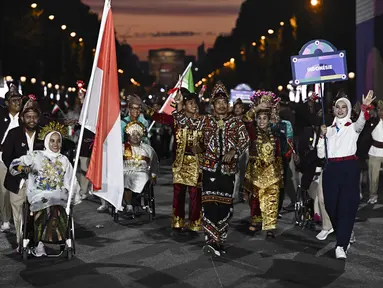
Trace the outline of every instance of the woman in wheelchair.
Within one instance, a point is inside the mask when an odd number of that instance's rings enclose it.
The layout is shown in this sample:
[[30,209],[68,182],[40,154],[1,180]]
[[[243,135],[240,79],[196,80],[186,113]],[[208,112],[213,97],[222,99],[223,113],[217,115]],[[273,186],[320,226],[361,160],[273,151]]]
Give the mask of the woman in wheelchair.
[[[45,151],[34,151],[17,159],[13,160],[9,168],[11,174],[14,175],[24,174],[28,176],[27,189],[27,199],[29,203],[29,209],[33,214],[32,218],[33,220],[33,239],[29,239],[36,246],[31,253],[38,257],[47,255],[43,243],[64,244],[67,236],[68,222],[68,216],[65,210],[67,203],[73,168],[68,158],[60,153],[62,142],[62,135],[64,126],[58,124],[54,124],[42,128],[39,138],[44,141]],[[79,193],[80,188],[76,180],[74,191],[74,203],[81,203]],[[24,240],[27,235],[23,235]]]
[[145,187],[148,183],[155,184],[156,176],[158,170],[159,164],[157,156],[153,148],[149,145],[142,142],[143,138],[146,133],[144,125],[142,123],[133,121],[127,124],[125,131],[127,135],[123,153],[124,165],[124,189],[125,187],[124,199],[126,203],[126,213],[133,213],[133,206],[139,208],[141,205],[141,198]]

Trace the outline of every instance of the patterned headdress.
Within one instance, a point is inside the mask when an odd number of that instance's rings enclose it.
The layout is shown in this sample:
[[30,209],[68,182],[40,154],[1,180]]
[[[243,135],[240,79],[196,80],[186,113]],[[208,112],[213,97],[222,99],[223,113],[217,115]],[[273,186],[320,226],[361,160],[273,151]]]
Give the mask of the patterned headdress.
[[243,105],[243,100],[242,102],[241,98],[237,98],[235,102],[233,103],[233,107],[234,107],[238,104],[239,105]]
[[229,95],[227,91],[225,86],[224,85],[221,81],[218,81],[214,87],[211,95],[211,103],[213,103],[218,99],[224,99],[228,101],[229,101]]
[[278,104],[280,100],[280,98],[276,96],[273,92],[269,91],[256,91],[250,98],[251,101],[256,105],[263,103],[269,104],[270,106],[274,106]]
[[195,100],[198,105],[199,101],[199,97],[197,93],[190,92],[189,90],[183,87],[179,90],[182,95],[184,104],[187,101],[191,100]]
[[37,101],[36,100],[35,96],[31,94],[31,95],[27,96],[29,97],[29,99],[25,104],[21,113],[21,116],[28,112],[33,111],[39,114],[40,115],[41,113],[39,105]]
[[133,122],[129,122],[126,126],[125,131],[126,134],[130,134],[135,131],[139,133],[142,137],[146,132],[145,126],[140,122],[135,121],[131,121]]
[[39,134],[38,137],[39,140],[44,140],[46,136],[47,135],[52,132],[56,132],[60,133],[62,137],[65,137],[67,133],[67,130],[65,126],[57,122],[53,122],[55,121],[51,122],[47,125],[45,126],[41,129]]

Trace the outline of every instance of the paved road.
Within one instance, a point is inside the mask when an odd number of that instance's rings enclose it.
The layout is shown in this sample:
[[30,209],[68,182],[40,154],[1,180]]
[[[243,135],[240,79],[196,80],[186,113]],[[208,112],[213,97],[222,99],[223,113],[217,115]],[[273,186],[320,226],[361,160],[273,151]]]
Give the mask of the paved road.
[[[150,223],[147,217],[131,220],[123,220],[118,224],[113,222],[110,216],[94,212],[99,204],[94,200],[86,200],[75,209],[77,256],[70,261],[63,258],[47,258],[31,259],[23,263],[19,255],[15,255],[10,244],[15,239],[12,233],[0,235],[0,287],[17,287],[114,288],[126,287],[145,288],[172,287],[176,288],[223,287],[243,288],[266,287],[316,288],[325,287],[383,287],[383,228],[383,204],[378,204],[373,208],[365,205],[361,205],[356,226],[357,243],[352,246],[347,262],[335,260],[333,256],[334,238],[330,236],[327,241],[321,242],[315,239],[316,231],[301,231],[292,224],[292,213],[284,215],[279,224],[278,237],[272,240],[265,240],[264,235],[252,237],[246,235],[248,208],[245,204],[237,204],[228,239],[230,247],[224,257],[214,260],[202,254],[203,236],[195,238],[175,239],[171,237],[170,221],[172,196],[171,171],[169,165],[161,168],[162,175],[156,188],[158,218]],[[103,224],[103,228],[95,227]]]

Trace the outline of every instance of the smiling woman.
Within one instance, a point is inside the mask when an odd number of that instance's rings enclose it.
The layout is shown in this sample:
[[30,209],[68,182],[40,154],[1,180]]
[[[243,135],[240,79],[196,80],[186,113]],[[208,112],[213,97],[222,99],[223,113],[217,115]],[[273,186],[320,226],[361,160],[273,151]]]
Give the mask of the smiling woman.
[[[147,58],[149,50],[163,48],[185,49],[187,54],[196,54],[198,47],[203,41],[207,47],[213,46],[216,37],[222,33],[230,32],[234,25],[242,2],[242,0],[224,0],[208,1],[198,0],[194,1],[174,0],[164,0],[160,1],[154,0],[128,1],[122,0],[112,0],[112,6],[118,38],[126,40],[133,48],[135,53],[143,60]],[[104,0],[84,0],[84,3],[90,6],[94,11],[101,12]]]

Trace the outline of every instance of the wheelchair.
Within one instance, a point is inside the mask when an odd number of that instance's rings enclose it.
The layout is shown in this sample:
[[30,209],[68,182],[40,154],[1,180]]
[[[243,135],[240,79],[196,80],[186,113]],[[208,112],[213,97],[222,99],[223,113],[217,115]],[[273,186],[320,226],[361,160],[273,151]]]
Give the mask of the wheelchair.
[[[140,215],[139,210],[140,208],[145,211],[149,218],[149,221],[151,221],[155,218],[156,214],[155,206],[154,187],[150,179],[145,185],[143,191],[140,193],[133,193],[132,198],[133,213],[131,216],[133,219]],[[117,211],[115,207],[112,207],[111,214],[114,220],[114,222],[118,222],[121,215],[122,211]]]
[[[28,260],[29,256],[33,256],[33,246],[30,244],[38,244],[33,242],[34,231],[33,220],[33,212],[31,212],[29,208],[30,206],[26,200],[23,205],[23,212],[20,235],[20,244],[19,242],[20,252],[21,256],[24,261]],[[63,254],[70,261],[76,252],[75,244],[75,240],[74,223],[72,211],[73,210],[71,205],[69,216],[68,214],[68,225],[66,238],[64,240],[54,244],[60,245],[60,252],[56,254],[47,254],[46,257],[53,258],[61,257]]]
[[299,185],[296,193],[297,199],[295,205],[295,222],[297,226],[302,228],[303,229],[307,228],[310,229],[315,230],[315,224],[316,226],[314,219],[314,199],[313,199],[309,196],[308,191],[304,189]]

